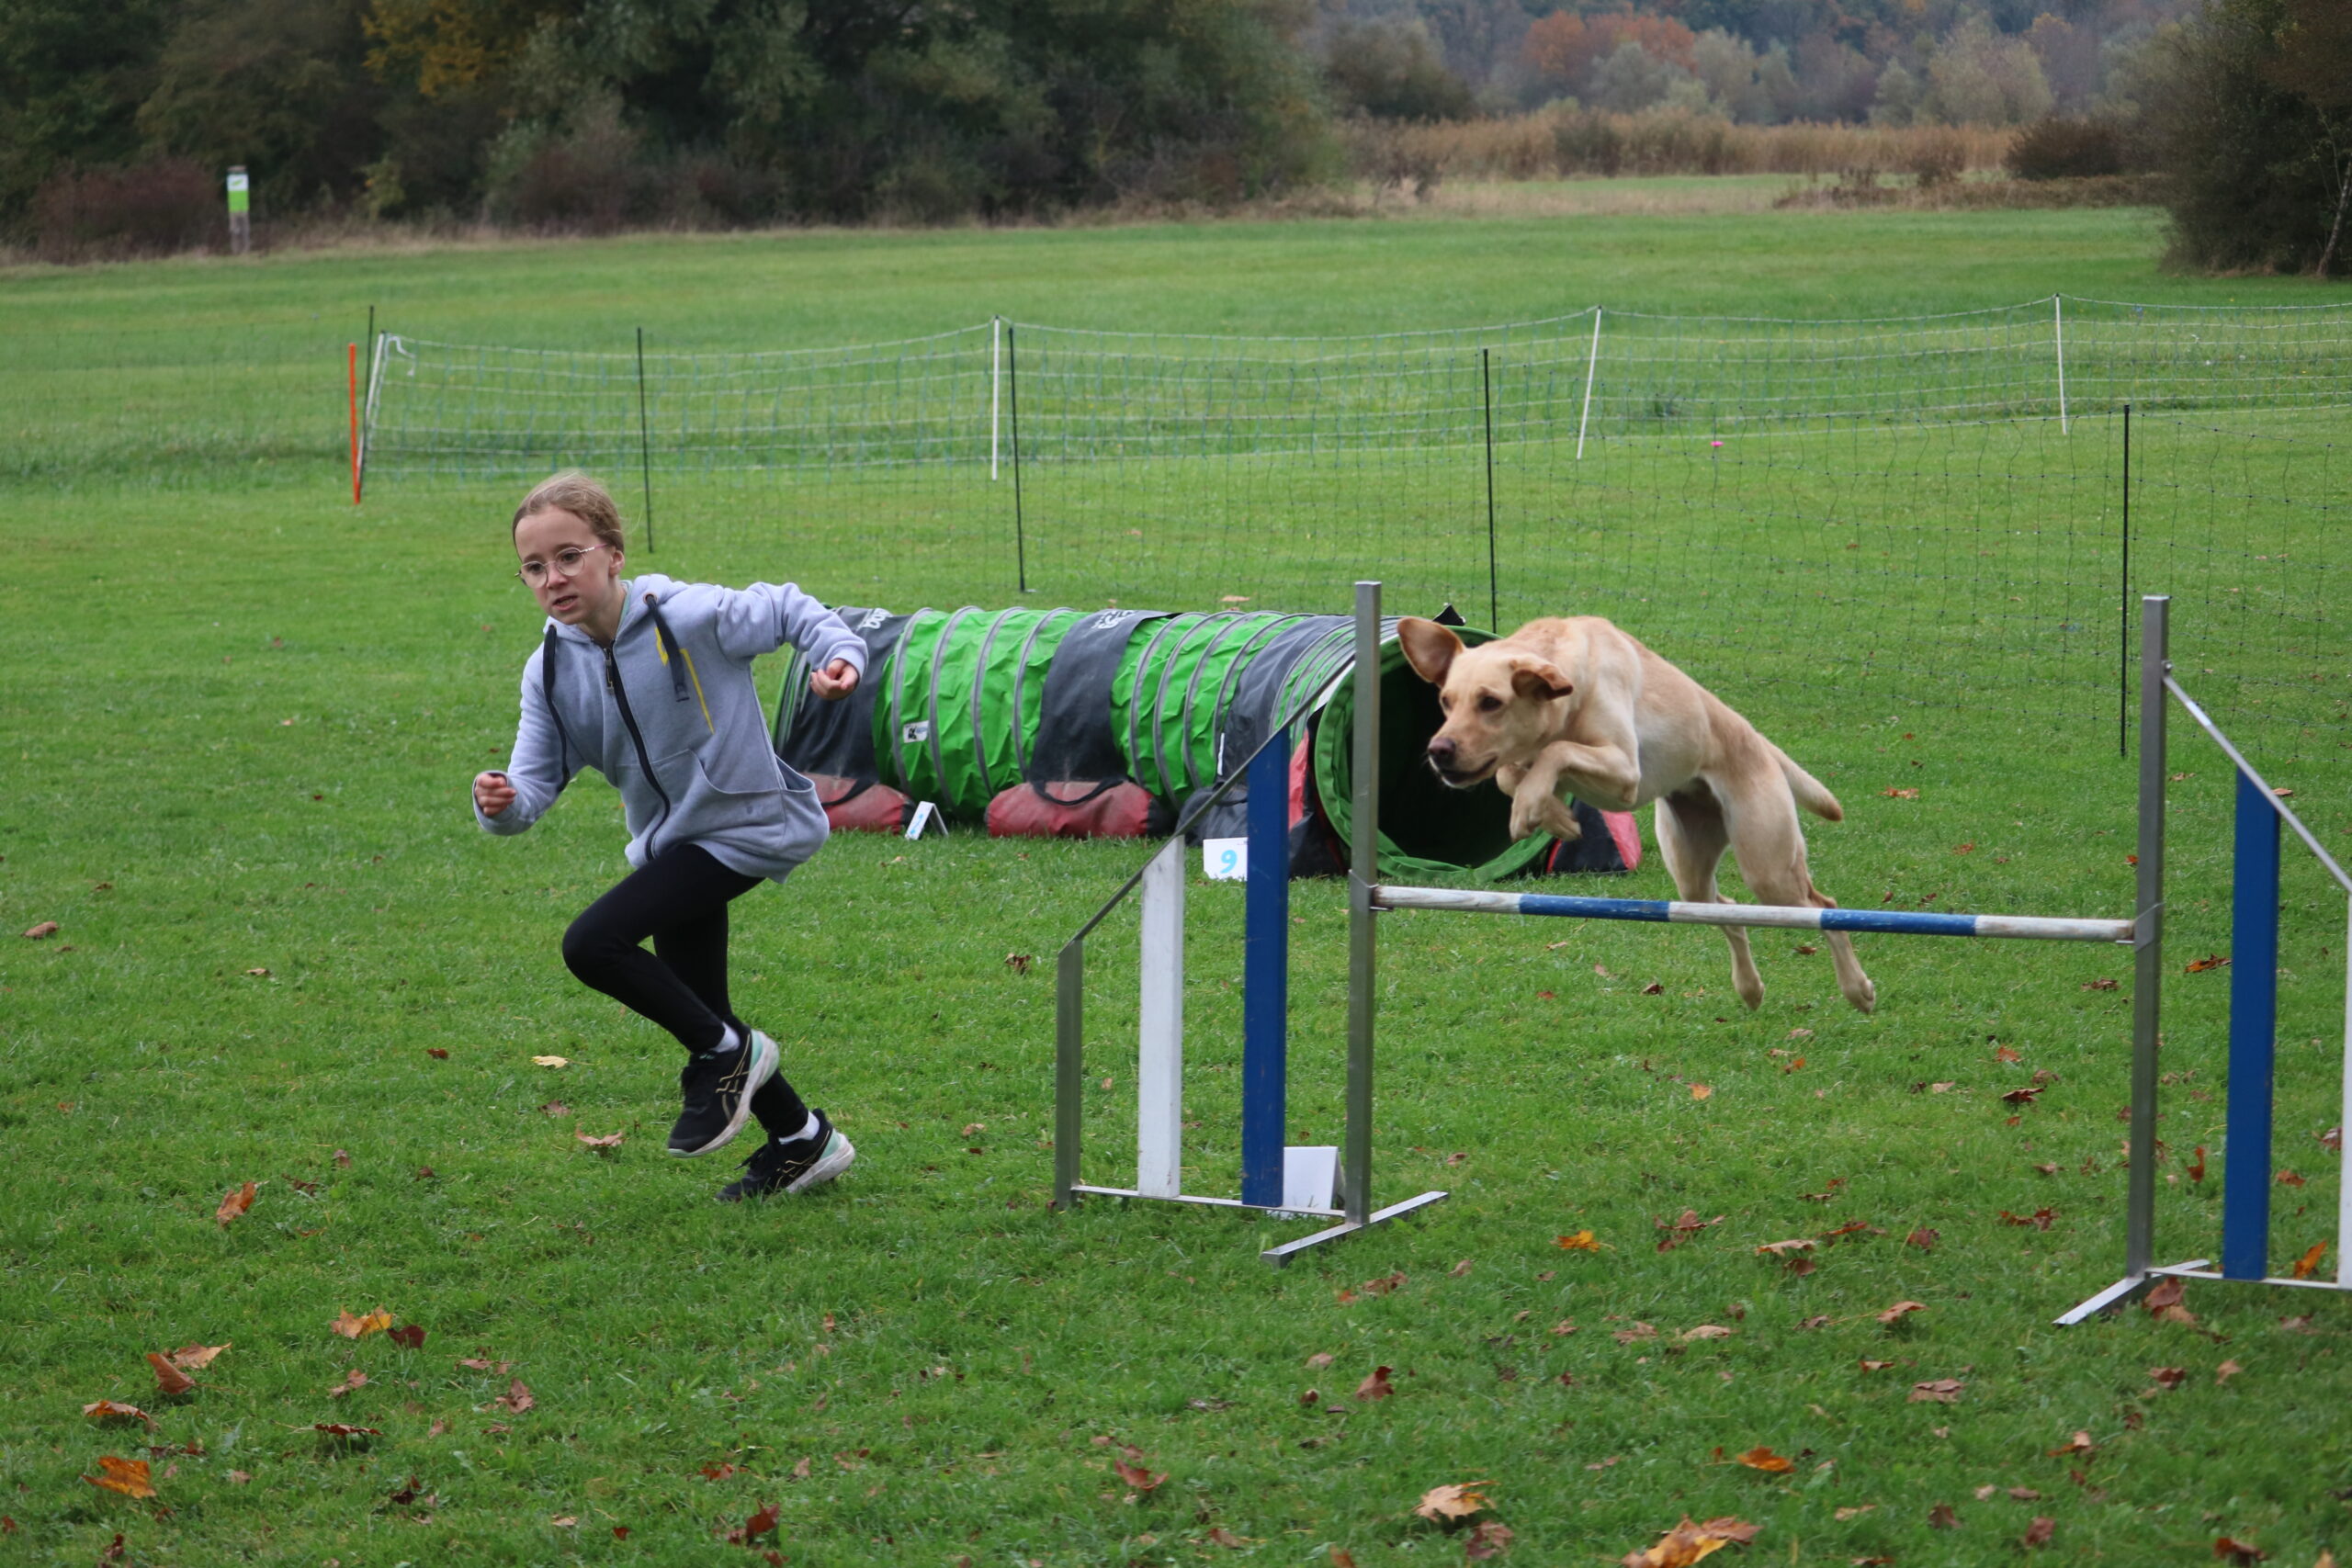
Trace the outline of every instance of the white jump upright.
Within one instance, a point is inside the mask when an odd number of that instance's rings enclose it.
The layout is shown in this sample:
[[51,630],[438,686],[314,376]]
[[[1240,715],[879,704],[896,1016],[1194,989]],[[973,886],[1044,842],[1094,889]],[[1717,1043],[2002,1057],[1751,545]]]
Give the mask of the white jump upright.
[[1182,1194],[1181,1159],[1183,1026],[1185,873],[1183,837],[1173,836],[1146,867],[1141,886],[1139,1062],[1137,1076],[1137,1193],[1145,1197],[1173,1200]]

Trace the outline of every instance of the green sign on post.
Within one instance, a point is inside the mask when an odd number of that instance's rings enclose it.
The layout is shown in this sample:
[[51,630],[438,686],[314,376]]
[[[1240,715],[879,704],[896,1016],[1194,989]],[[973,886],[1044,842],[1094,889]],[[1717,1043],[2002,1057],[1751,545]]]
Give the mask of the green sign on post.
[[232,254],[241,255],[248,253],[250,243],[250,190],[247,171],[243,165],[232,167],[227,175],[227,197],[232,250]]

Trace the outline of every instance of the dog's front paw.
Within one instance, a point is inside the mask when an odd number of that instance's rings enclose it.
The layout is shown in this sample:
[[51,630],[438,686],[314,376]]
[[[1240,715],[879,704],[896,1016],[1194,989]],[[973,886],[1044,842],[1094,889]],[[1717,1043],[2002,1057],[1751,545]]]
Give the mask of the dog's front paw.
[[1577,841],[1583,835],[1582,829],[1567,802],[1555,796],[1545,796],[1541,807],[1543,825],[1551,835],[1566,842]]

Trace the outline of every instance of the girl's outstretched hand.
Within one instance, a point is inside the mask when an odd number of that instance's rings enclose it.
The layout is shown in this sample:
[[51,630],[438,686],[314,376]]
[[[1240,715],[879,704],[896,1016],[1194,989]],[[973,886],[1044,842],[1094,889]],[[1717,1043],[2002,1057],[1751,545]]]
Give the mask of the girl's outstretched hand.
[[503,772],[486,771],[477,775],[473,781],[473,797],[478,807],[485,816],[497,817],[515,800],[516,793]]
[[811,691],[819,697],[825,700],[837,700],[852,693],[859,682],[859,672],[846,659],[836,659],[822,669],[812,669],[809,679]]

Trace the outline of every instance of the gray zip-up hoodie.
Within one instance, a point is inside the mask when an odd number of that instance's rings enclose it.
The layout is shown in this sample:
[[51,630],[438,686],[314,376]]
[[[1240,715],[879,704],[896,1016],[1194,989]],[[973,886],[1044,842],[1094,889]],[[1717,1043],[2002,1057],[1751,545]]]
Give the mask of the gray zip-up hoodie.
[[[506,775],[517,797],[496,818],[475,812],[481,828],[494,834],[517,834],[533,826],[582,766],[595,768],[622,793],[630,839],[625,852],[631,866],[641,867],[662,850],[692,841],[741,874],[781,880],[823,844],[829,826],[811,783],[775,757],[751,671],[752,660],[788,642],[807,653],[819,669],[840,658],[865,672],[866,647],[835,614],[795,586],[757,583],[741,591],[644,574],[626,581],[624,615],[609,650],[580,630],[552,620],[523,674],[518,733]],[[551,684],[544,664],[554,658]]]

